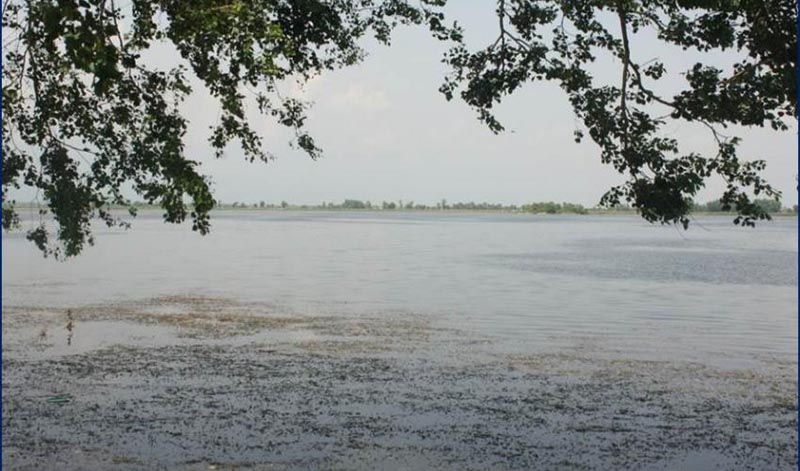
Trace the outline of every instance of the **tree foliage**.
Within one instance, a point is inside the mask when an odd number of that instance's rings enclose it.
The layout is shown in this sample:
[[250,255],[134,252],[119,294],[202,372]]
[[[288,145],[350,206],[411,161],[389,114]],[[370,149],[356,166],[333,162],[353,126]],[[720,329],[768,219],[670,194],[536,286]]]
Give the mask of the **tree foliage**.
[[[449,99],[456,94],[475,108],[491,130],[502,131],[502,126],[491,112],[494,105],[525,83],[542,80],[555,81],[566,93],[575,113],[592,140],[600,147],[602,161],[629,177],[627,182],[608,191],[600,202],[610,207],[627,201],[651,222],[688,224],[692,198],[713,174],[722,178],[727,186],[720,200],[737,211],[734,223],[753,226],[756,220],[770,218],[764,208],[753,203],[751,194],[778,199],[780,194],[760,177],[764,161],[741,161],[736,154],[738,138],[724,136],[719,130],[730,125],[769,126],[777,130],[788,130],[787,120],[797,117],[797,2],[793,0],[592,0],[574,1],[552,0],[498,0],[499,35],[487,48],[472,53],[462,44],[450,50],[445,60],[454,70],[441,89]],[[653,30],[661,41],[688,50],[699,51],[710,58],[716,52],[728,50],[739,52],[742,58],[726,70],[698,62],[683,73],[686,83],[681,91],[668,97],[654,91],[660,80],[667,80],[667,65],[657,59],[642,64],[634,60],[635,34]],[[681,120],[705,125],[717,146],[716,154],[682,153],[678,142],[661,132],[669,120]],[[620,78],[616,84],[602,84],[588,71],[601,53],[611,54],[620,64]],[[576,130],[576,140],[584,139],[584,131]]]
[[[441,25],[441,14],[430,9],[438,0],[423,0],[411,7],[402,1],[344,0],[134,0],[128,3],[111,0],[6,0],[3,7],[3,226],[8,229],[18,222],[7,190],[24,185],[36,188],[57,223],[57,243],[53,244],[44,221],[27,236],[46,253],[69,257],[80,252],[86,243],[91,243],[90,220],[95,214],[111,225],[123,223],[107,209],[114,204],[130,205],[123,192],[128,187],[148,202],[161,204],[167,222],[179,222],[191,216],[193,229],[205,234],[209,229],[209,212],[214,204],[208,178],[199,172],[198,163],[186,155],[184,138],[188,122],[178,106],[192,91],[187,75],[192,73],[220,104],[219,123],[210,131],[209,142],[219,155],[230,141],[238,140],[248,160],[267,160],[270,154],[245,117],[246,92],[253,92],[258,111],[297,131],[295,144],[315,159],[320,153],[312,137],[303,131],[305,103],[280,97],[275,83],[290,77],[308,78],[323,71],[353,64],[364,56],[357,40],[367,33],[386,43],[393,27],[401,23],[427,23],[436,36],[444,38],[449,32]],[[167,71],[152,67],[146,57],[151,49],[164,44],[172,45],[183,61]]]
[[[97,215],[109,225],[126,224],[108,209],[115,204],[135,209],[125,196],[128,190],[163,208],[166,222],[179,222],[191,217],[193,229],[206,234],[214,201],[208,179],[184,148],[188,119],[179,109],[197,82],[219,101],[220,120],[209,132],[209,145],[219,154],[235,140],[249,160],[269,160],[270,152],[246,118],[247,104],[295,131],[295,145],[316,159],[321,151],[304,128],[306,103],[280,96],[276,83],[289,78],[306,79],[324,71],[355,64],[365,55],[358,41],[367,34],[389,44],[391,31],[399,24],[425,25],[436,39],[452,43],[443,61],[452,69],[441,89],[448,100],[457,95],[477,110],[479,117],[496,133],[503,127],[492,113],[493,106],[527,82],[546,80],[560,84],[589,137],[599,146],[602,160],[630,178],[626,184],[611,189],[601,201],[609,206],[628,201],[649,221],[687,223],[692,198],[712,174],[728,182],[721,200],[737,210],[736,223],[750,225],[769,216],[748,194],[777,198],[779,194],[760,177],[763,161],[744,162],[736,156],[737,138],[725,138],[719,129],[732,124],[787,129],[786,120],[797,116],[795,0],[498,0],[499,37],[484,49],[471,50],[465,45],[460,28],[447,20],[444,0],[134,0],[6,0],[3,4],[3,201],[2,224],[6,230],[20,223],[7,192],[22,185],[35,188],[44,202],[41,224],[29,231],[27,237],[46,253],[66,257],[78,254],[91,239],[90,220]],[[720,50],[740,51],[743,57],[727,71],[700,63],[685,72],[685,88],[675,95],[661,96],[653,85],[667,77],[666,65],[656,60],[646,64],[633,60],[636,33],[651,29],[666,43],[710,54]],[[681,152],[677,142],[661,132],[669,119],[703,123],[718,146],[715,156]],[[592,61],[605,52],[620,61],[620,78],[617,84],[602,84],[590,74]],[[173,48],[181,59],[173,68],[159,69],[146,57],[163,44]],[[48,233],[47,212],[55,219],[56,235]]]

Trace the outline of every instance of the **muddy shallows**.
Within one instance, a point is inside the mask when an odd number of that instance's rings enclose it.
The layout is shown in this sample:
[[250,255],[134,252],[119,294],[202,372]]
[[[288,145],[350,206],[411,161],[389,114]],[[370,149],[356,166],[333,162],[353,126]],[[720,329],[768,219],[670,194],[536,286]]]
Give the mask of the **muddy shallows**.
[[125,304],[57,309],[3,308],[3,470],[144,469],[313,469],[680,470],[795,469],[797,465],[796,363],[727,369],[696,363],[611,358],[588,349],[535,353],[503,352],[496,340],[440,327],[423,318],[400,312],[353,316],[296,314],[272,306],[204,298],[170,297]]

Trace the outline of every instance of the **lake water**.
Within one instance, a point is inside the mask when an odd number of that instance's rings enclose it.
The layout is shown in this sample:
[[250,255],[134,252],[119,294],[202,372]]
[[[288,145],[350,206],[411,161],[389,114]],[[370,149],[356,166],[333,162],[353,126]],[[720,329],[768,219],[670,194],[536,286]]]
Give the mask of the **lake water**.
[[143,212],[129,231],[97,229],[97,244],[67,263],[44,259],[20,233],[3,236],[3,465],[19,469],[304,469],[582,469],[679,470],[797,469],[797,219],[784,217],[752,229],[733,226],[728,218],[700,218],[687,231],[649,224],[634,216],[546,216],[464,213],[224,211],[214,215],[212,233],[204,238],[182,226],[165,225],[156,212]]
[[66,264],[42,259],[30,243],[14,233],[3,238],[3,306],[74,306],[175,295],[198,295],[270,302],[299,312],[411,312],[442,323],[508,340],[506,348],[546,350],[590,341],[602,350],[636,357],[685,359],[724,363],[748,362],[766,358],[797,359],[797,224],[794,218],[781,218],[752,229],[733,226],[728,218],[702,218],[685,231],[647,223],[635,217],[541,216],[494,214],[279,212],[223,212],[214,216],[212,233],[204,238],[182,226],[164,225],[157,214],[144,213],[127,232],[98,231],[97,244]]

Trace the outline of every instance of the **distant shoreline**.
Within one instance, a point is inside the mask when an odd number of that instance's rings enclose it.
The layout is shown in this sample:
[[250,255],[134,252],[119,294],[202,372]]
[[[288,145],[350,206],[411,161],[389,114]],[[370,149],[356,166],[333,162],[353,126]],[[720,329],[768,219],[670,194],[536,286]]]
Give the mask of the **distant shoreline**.
[[[263,207],[248,207],[224,205],[216,207],[211,212],[269,212],[273,213],[288,212],[372,213],[391,214],[403,213],[408,214],[506,214],[561,216],[562,215],[583,216],[606,216],[625,215],[638,216],[636,209],[612,209],[586,208],[584,212],[534,212],[517,209],[477,209],[457,208],[439,209],[435,208],[423,209],[404,208],[400,209],[364,208],[350,208],[313,206]],[[737,213],[730,211],[698,211],[689,213],[690,216],[732,216]],[[133,205],[137,212],[161,212],[162,208],[156,205]],[[773,217],[797,217],[798,213],[790,210],[785,210],[769,214]],[[22,211],[39,209],[36,205],[22,204],[17,204],[16,209]],[[126,211],[129,207],[117,205],[112,205],[111,210]]]

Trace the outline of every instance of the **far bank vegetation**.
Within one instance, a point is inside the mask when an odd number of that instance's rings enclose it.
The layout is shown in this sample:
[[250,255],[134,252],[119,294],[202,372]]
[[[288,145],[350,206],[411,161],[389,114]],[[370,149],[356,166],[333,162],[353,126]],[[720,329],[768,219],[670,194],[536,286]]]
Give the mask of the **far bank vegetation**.
[[[519,205],[481,202],[449,202],[443,199],[433,204],[418,203],[412,200],[404,200],[373,202],[368,200],[346,199],[339,203],[325,202],[316,205],[294,204],[283,201],[279,203],[269,203],[262,201],[255,203],[238,202],[228,203],[218,202],[216,208],[222,209],[303,210],[348,211],[467,211],[543,214],[571,214],[578,215],[595,214],[634,213],[635,209],[623,204],[612,208],[593,207],[588,208],[580,204],[567,202],[532,202]],[[756,199],[755,203],[771,214],[797,214],[797,205],[785,208],[779,200],[767,199]],[[705,203],[692,203],[692,213],[726,213],[733,210],[718,200]]]

